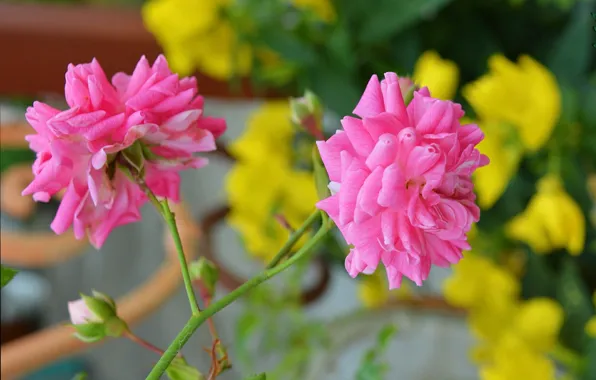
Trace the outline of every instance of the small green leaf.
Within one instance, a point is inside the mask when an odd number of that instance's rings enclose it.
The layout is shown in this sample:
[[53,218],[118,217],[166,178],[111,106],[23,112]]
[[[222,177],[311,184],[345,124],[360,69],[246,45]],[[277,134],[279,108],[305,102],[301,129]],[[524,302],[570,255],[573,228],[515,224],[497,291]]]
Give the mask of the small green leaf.
[[252,375],[246,378],[245,380],[267,380],[266,373],[261,373],[259,374]]
[[199,259],[191,263],[189,269],[190,275],[192,280],[200,280],[205,288],[209,293],[210,297],[214,294],[216,285],[218,280],[219,274],[218,268],[209,260],[204,257],[200,257]]
[[87,380],[88,378],[88,374],[85,372],[79,372],[74,376],[72,380]]
[[2,265],[0,265],[1,271],[1,281],[0,279],[1,286],[0,288],[2,288],[10,282],[18,272],[18,270]]
[[142,175],[144,170],[144,162],[145,160],[143,152],[143,148],[140,141],[135,141],[131,146],[122,151],[122,155],[134,170],[136,174]]
[[176,357],[170,364],[166,370],[166,374],[170,380],[203,380],[206,378],[196,368],[189,365],[184,358]]
[[386,349],[390,340],[395,334],[397,331],[397,326],[390,324],[383,327],[378,334],[376,344],[366,352],[356,375],[357,380],[382,380],[385,378],[385,374],[390,367],[380,359]]
[[332,196],[329,188],[330,179],[321,159],[319,151],[316,145],[312,149],[312,157],[315,179],[316,188],[319,199],[322,200]]
[[396,326],[392,324],[383,327],[379,333],[378,336],[377,340],[378,342],[378,346],[381,351],[384,351],[388,345],[392,337],[393,338],[394,337],[398,330]]

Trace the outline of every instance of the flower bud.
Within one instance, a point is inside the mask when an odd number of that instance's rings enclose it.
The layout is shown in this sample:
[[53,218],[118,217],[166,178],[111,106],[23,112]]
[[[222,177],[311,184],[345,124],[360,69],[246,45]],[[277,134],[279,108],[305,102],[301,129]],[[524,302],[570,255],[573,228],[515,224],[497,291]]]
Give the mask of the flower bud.
[[215,291],[215,286],[218,280],[219,273],[217,268],[212,262],[208,260],[204,257],[200,257],[199,259],[190,264],[190,268],[189,269],[192,280],[197,280],[201,281],[203,285],[209,296],[213,295]]
[[89,308],[86,303],[84,299],[79,299],[79,300],[68,302],[68,309],[71,321],[73,325],[77,325],[84,324],[91,322],[102,322],[101,318],[94,314]]
[[93,291],[91,296],[81,294],[81,299],[67,303],[71,322],[76,331],[75,336],[82,341],[90,343],[98,341],[108,336],[117,337],[122,335],[128,328],[125,322],[118,317],[116,311],[116,304],[112,298],[100,292]]
[[104,322],[112,317],[116,316],[116,312],[115,307],[101,298],[96,298],[92,296],[81,295],[82,299],[89,310],[94,316],[94,318],[99,319],[99,321]]
[[315,94],[307,90],[302,98],[290,98],[291,120],[296,127],[306,130],[310,134],[317,139],[324,139],[322,122],[323,114],[323,109],[319,99]]

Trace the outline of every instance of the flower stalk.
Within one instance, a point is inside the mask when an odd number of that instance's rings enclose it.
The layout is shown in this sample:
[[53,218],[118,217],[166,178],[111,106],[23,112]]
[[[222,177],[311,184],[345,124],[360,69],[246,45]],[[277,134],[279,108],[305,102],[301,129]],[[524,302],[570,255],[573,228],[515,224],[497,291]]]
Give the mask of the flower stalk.
[[[327,233],[331,228],[333,224],[329,223],[324,223],[314,236],[295,254],[280,264],[266,269],[262,272],[215,302],[198,314],[191,316],[191,317],[154,367],[146,378],[148,380],[158,380],[178,353],[198,328],[209,318],[245,294],[259,285],[287,269],[311,252]],[[307,219],[303,225],[298,230],[295,235],[290,236],[290,240],[297,239],[301,236],[296,236],[300,230],[302,235],[307,230],[308,226],[314,223],[322,213],[317,211]],[[280,262],[291,249],[284,246],[276,256],[273,262]]]

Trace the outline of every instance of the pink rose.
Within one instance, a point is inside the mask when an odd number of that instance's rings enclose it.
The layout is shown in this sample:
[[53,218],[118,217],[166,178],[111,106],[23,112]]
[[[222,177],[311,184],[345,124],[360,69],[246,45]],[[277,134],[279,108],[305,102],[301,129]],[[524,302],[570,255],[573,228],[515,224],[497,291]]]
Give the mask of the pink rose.
[[380,262],[384,263],[391,288],[399,288],[403,274],[419,285],[428,277],[432,264],[444,267],[457,262],[462,256],[462,250],[469,249],[466,236],[473,222],[479,219],[480,212],[476,204],[470,177],[475,169],[490,162],[475,147],[484,137],[477,125],[460,125],[459,119],[465,114],[459,104],[432,98],[426,87],[417,91],[408,106],[404,103],[401,87],[408,84],[393,73],[387,73],[381,82],[373,75],[354,113],[361,118],[346,116],[342,121],[343,129],[327,140],[316,143],[331,181],[332,196],[318,203],[318,207],[328,213],[353,249],[346,259],[346,269],[353,278],[362,272],[372,274]]
[[45,104],[36,102],[27,110],[26,117],[37,133],[26,137],[32,150],[37,151],[37,159],[33,165],[34,179],[24,191],[23,195],[32,194],[36,201],[46,202],[57,192],[67,189],[51,228],[59,235],[72,226],[78,239],[87,234],[94,247],[100,248],[111,231],[118,226],[140,220],[139,208],[148,200],[138,182],[142,182],[155,194],[175,201],[179,199],[179,172],[184,169],[199,168],[207,164],[207,160],[194,154],[215,150],[215,141],[226,129],[225,120],[203,116],[203,98],[199,96],[195,78],[180,78],[170,70],[164,57],[160,55],[152,66],[142,57],[131,76],[121,73],[116,74],[110,83],[98,62],[94,59],[90,64],[69,65],[66,75],[65,97],[70,108],[64,111],[57,110]]

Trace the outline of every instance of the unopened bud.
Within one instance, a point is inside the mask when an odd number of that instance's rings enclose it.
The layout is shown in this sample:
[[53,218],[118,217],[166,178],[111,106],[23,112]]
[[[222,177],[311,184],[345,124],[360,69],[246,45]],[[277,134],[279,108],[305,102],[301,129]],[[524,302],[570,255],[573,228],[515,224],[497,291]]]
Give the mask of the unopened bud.
[[81,299],[67,303],[71,322],[76,331],[75,336],[81,340],[89,343],[98,341],[108,336],[117,337],[127,330],[127,324],[118,317],[116,311],[116,304],[112,298],[100,292],[93,291],[91,296],[81,294]]
[[310,134],[317,139],[324,139],[322,122],[323,116],[323,108],[319,99],[313,92],[307,90],[302,98],[290,98],[291,120],[296,127],[306,130]]

